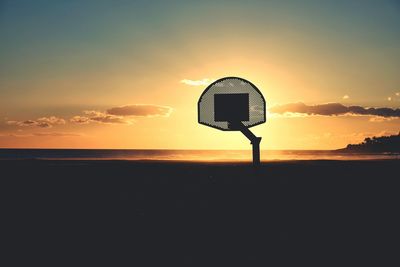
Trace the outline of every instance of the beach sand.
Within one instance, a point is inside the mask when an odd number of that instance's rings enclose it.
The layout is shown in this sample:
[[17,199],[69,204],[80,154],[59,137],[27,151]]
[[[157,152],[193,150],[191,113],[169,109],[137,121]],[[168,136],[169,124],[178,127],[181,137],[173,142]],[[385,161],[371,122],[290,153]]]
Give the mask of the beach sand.
[[278,266],[317,265],[354,266],[366,263],[381,266],[396,259],[399,246],[399,224],[398,214],[400,198],[399,160],[369,161],[287,161],[264,163],[257,169],[246,163],[213,163],[104,160],[1,160],[2,230],[3,255],[8,255],[16,267],[22,262],[45,265],[91,266],[101,264],[113,266],[127,265],[132,266],[227,266],[231,265],[250,266]]

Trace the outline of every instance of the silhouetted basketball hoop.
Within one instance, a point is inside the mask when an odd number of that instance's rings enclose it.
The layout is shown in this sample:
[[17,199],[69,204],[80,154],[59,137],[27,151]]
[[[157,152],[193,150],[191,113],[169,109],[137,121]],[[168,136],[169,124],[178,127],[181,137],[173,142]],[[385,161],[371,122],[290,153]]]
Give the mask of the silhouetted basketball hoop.
[[250,82],[244,79],[236,77],[225,77],[214,82],[207,87],[200,97],[198,104],[198,123],[224,131],[241,131],[251,142],[253,149],[253,163],[257,166],[260,162],[260,154],[259,145],[261,141],[261,137],[257,137],[247,128],[264,123],[266,120],[266,113],[265,100],[258,88]]

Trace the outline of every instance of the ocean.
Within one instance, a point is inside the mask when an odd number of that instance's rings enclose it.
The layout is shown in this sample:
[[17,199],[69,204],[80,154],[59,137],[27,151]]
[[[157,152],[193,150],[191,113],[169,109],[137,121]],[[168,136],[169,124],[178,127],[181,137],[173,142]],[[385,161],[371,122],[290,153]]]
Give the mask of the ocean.
[[[192,161],[236,162],[251,161],[252,154],[251,150],[179,150],[125,149],[0,149],[0,160],[15,159],[38,159],[71,160],[129,160]],[[308,160],[368,160],[391,159],[400,159],[400,155],[391,153],[350,153],[325,150],[261,150],[261,161]]]

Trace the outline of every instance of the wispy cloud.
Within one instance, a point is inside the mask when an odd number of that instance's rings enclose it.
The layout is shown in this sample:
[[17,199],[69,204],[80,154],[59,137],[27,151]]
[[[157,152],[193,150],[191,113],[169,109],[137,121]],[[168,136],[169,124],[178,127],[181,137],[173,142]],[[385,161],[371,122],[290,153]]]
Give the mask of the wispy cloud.
[[74,123],[81,124],[87,124],[91,122],[94,122],[106,124],[132,124],[134,121],[131,119],[120,116],[111,115],[104,112],[92,110],[86,110],[82,112],[86,115],[82,116],[78,115],[71,118],[70,121]]
[[371,122],[385,122],[395,120],[399,118],[397,117],[383,117],[377,116],[373,116],[368,120]]
[[207,78],[205,78],[200,80],[196,80],[184,79],[179,82],[186,84],[186,85],[197,86],[202,86],[209,85],[211,83],[211,79]]
[[345,115],[366,115],[382,117],[387,118],[391,117],[400,118],[400,109],[394,109],[385,107],[381,108],[366,107],[358,106],[346,106],[342,104],[338,103],[332,103],[312,105],[307,105],[303,103],[299,102],[300,103],[292,103],[274,106],[269,108],[269,113],[284,114],[289,114],[314,115],[330,116]]
[[38,133],[33,133],[34,136],[43,136],[43,137],[47,136],[60,137],[77,137],[82,136],[84,135],[80,133],[66,132],[36,132]]
[[25,134],[19,133],[18,134],[12,133],[4,134],[0,134],[0,137],[16,137],[20,138],[29,137],[36,137],[34,136],[41,137],[77,137],[82,136],[84,135],[80,133],[68,132],[37,132],[33,133],[29,133]]
[[9,125],[15,125],[21,127],[31,127],[50,128],[54,126],[52,125],[57,125],[64,124],[66,123],[64,119],[58,117],[52,116],[48,117],[42,117],[35,120],[27,120],[19,121],[11,120],[7,121],[8,126]]
[[116,107],[111,108],[105,111],[87,110],[83,111],[84,115],[78,115],[71,118],[70,121],[77,124],[87,124],[93,122],[108,124],[130,124],[134,123],[136,117],[154,117],[159,116],[164,117],[168,117],[171,113],[173,109],[171,107],[149,104],[130,104],[132,105],[127,105]]
[[125,116],[146,117],[150,117],[159,116],[168,117],[171,113],[173,108],[166,106],[155,105],[149,104],[131,104],[133,105],[128,105],[117,107],[112,108],[107,110],[107,114],[119,116]]
[[343,99],[345,99],[345,100],[350,98],[349,95],[345,95],[344,94]]
[[70,123],[71,122],[79,124],[88,124],[90,122],[90,118],[89,117],[77,115],[78,116],[74,116],[70,119]]

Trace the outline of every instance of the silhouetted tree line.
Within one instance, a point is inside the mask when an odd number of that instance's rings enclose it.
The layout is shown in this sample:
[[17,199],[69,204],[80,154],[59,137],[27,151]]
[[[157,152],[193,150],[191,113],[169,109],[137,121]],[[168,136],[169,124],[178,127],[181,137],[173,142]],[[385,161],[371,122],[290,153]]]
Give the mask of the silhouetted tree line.
[[349,144],[345,149],[339,149],[343,151],[358,152],[400,152],[400,131],[398,135],[385,136],[379,137],[365,138],[363,142],[359,144]]

